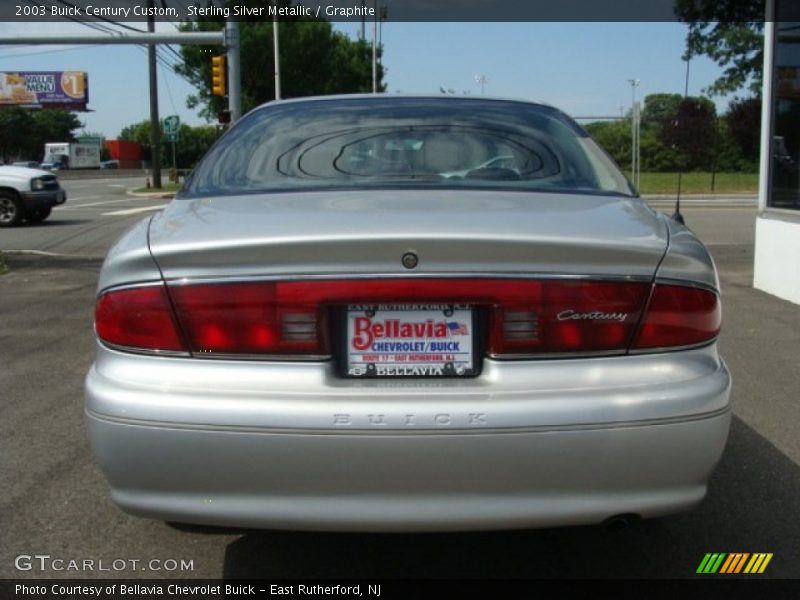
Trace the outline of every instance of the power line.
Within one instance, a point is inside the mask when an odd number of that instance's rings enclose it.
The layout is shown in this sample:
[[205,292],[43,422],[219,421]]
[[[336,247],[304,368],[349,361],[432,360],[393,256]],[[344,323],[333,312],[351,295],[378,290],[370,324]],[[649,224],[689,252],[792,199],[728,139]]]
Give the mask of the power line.
[[158,64],[161,68],[162,72],[162,78],[164,82],[173,111],[174,114],[178,112],[175,105],[167,79],[166,75],[164,72],[164,68],[163,64]]
[[89,48],[96,48],[101,46],[99,45],[82,45],[80,46],[74,46],[36,52],[24,53],[20,53],[0,54],[0,58],[9,59],[42,55],[51,54],[82,49]]
[[[66,16],[67,19],[78,24],[109,35],[118,36],[124,35],[120,31],[101,24],[87,21],[83,21],[74,17]],[[176,75],[191,85],[195,84],[175,69],[175,64],[170,64],[164,57],[157,55],[157,59],[161,64],[166,66]],[[113,25],[117,25],[131,31],[142,33],[146,32],[122,23],[115,22],[105,18],[99,17],[103,21]],[[27,2],[35,6],[46,8],[39,0],[27,0]],[[74,5],[65,0],[54,0],[58,3],[68,7],[74,7]],[[165,45],[177,59],[183,61],[182,57],[174,50]],[[136,45],[137,48],[146,53],[146,49],[140,45]],[[53,51],[47,51],[39,53],[31,53],[31,55],[36,54],[44,54]],[[49,0],[49,5],[54,6],[53,0]]]
[[[147,31],[133,27],[121,22],[116,22],[101,16],[96,16],[97,19],[101,20],[110,24],[118,26],[128,30],[133,31],[140,33],[144,33]],[[66,7],[79,8],[74,5],[66,0],[55,0]]]
[[[175,75],[191,85],[195,84],[181,73],[177,72],[175,63],[170,63],[163,55],[158,53],[158,48],[154,47],[156,60],[162,70],[162,74],[174,112],[177,112],[167,80],[167,76],[164,72],[165,67]],[[84,21],[66,14],[65,18],[70,21],[97,31],[113,36],[124,36],[122,32],[107,25],[89,21]],[[83,48],[88,46],[75,47],[12,55],[0,55],[4,58],[21,57],[54,53]],[[116,22],[98,15],[99,20],[114,26],[139,33],[146,33],[146,30],[139,29],[120,22]],[[161,46],[175,59],[185,64],[181,55],[170,45],[165,44]],[[47,9],[47,6],[56,6],[53,0],[49,0],[47,5],[37,0],[25,0],[31,5]],[[54,0],[65,7],[76,8],[74,4],[65,0]],[[147,54],[146,48],[140,45],[136,45],[140,52]],[[166,0],[160,0],[162,7],[167,8]],[[174,24],[173,20],[167,19],[170,23]],[[88,47],[96,47],[99,45],[89,45]],[[132,1],[128,0],[129,4],[134,5]]]

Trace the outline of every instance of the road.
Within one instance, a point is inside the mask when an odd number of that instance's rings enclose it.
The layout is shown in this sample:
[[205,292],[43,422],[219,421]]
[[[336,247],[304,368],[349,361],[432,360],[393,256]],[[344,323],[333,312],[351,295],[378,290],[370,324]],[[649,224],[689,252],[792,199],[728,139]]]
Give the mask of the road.
[[68,199],[65,204],[54,209],[49,219],[38,225],[0,230],[0,250],[29,250],[70,255],[74,257],[85,257],[102,258],[110,246],[124,230],[147,214],[162,207],[167,201],[126,195],[127,190],[143,187],[145,183],[144,178],[111,178],[105,179],[62,181],[62,185],[67,191]]
[[[752,289],[753,207],[686,208],[686,221],[708,243],[720,267],[725,307],[725,328],[720,345],[734,375],[735,416],[728,449],[711,482],[709,497],[689,514],[643,522],[620,532],[597,526],[510,532],[410,535],[336,534],[227,530],[174,526],[127,516],[111,503],[105,481],[91,459],[83,421],[82,379],[92,360],[92,302],[100,261],[110,243],[129,225],[164,202],[126,197],[120,185],[141,185],[141,181],[66,181],[71,199],[43,225],[0,231],[0,249],[44,251],[55,255],[10,255],[11,272],[0,278],[0,374],[0,437],[3,457],[0,463],[0,577],[88,577],[97,576],[329,578],[366,577],[432,578],[593,577],[692,577],[705,552],[774,552],[766,577],[800,577],[800,523],[797,500],[800,495],[800,445],[796,433],[800,384],[796,355],[800,342],[800,308]],[[128,561],[119,572],[15,570],[15,556],[38,553],[64,559],[103,561],[107,568],[115,560],[141,560],[135,568]],[[152,559],[192,560],[192,571],[141,571],[141,566]]]

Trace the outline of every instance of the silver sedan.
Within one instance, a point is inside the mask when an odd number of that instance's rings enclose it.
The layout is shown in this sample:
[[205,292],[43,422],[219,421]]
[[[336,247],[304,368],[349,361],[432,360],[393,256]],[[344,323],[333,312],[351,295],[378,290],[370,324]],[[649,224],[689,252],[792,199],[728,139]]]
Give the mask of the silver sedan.
[[703,500],[710,474],[724,451],[730,423],[730,377],[716,345],[721,321],[719,282],[710,254],[688,228],[651,210],[584,130],[555,108],[507,99],[374,96],[327,97],[270,103],[247,114],[215,144],[165,211],[136,225],[111,249],[101,273],[96,304],[97,357],[86,379],[86,413],[93,451],[119,507],[135,515],[180,522],[286,529],[382,531],[474,530],[596,523],[622,515],[650,517],[686,510]]

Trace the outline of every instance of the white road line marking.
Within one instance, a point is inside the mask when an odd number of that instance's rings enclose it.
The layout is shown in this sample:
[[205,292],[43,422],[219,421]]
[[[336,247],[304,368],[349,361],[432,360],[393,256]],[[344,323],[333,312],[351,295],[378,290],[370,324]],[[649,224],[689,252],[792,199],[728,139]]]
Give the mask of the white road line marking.
[[86,259],[102,259],[102,256],[83,255],[67,254],[36,250],[30,250],[25,249],[21,250],[3,250],[3,253],[8,255],[12,254],[17,255],[31,255],[51,257],[64,257]]
[[126,209],[115,211],[103,213],[102,212],[101,216],[118,216],[129,215],[151,211],[162,210],[166,205],[157,205],[155,206],[142,207],[130,209]]
[[108,187],[120,188],[124,188],[127,186],[120,184],[109,184]]
[[69,197],[66,205],[58,207],[55,209],[66,210],[73,210],[88,207],[98,206],[108,204],[112,204],[126,202],[136,202],[136,199],[132,197],[127,197],[127,198],[112,200],[107,200],[98,202],[75,205],[70,203]]
[[90,195],[92,196],[79,197],[75,197],[75,198],[71,197],[67,198],[71,201],[75,201],[90,200],[102,198],[105,197],[102,195]]

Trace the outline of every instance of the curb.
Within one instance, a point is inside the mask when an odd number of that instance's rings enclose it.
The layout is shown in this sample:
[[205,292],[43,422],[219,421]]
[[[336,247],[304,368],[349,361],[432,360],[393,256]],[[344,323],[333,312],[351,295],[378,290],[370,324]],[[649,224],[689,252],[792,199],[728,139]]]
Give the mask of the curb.
[[130,196],[139,198],[158,199],[171,199],[175,197],[176,192],[135,192],[132,190],[126,190],[126,194]]

